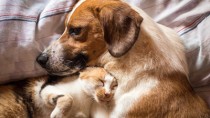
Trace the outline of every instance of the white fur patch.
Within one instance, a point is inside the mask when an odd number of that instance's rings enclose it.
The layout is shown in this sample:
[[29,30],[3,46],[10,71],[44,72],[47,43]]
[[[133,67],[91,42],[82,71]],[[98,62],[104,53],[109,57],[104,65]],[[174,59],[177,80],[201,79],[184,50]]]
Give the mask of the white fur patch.
[[150,80],[143,80],[140,82],[139,83],[136,87],[132,90],[124,94],[118,99],[116,101],[116,106],[111,114],[111,118],[120,118],[124,117],[125,114],[122,113],[127,113],[129,109],[131,109],[134,105],[135,107],[135,101],[140,100],[143,96],[148,95],[151,90],[158,85],[158,80],[152,79],[148,79]]
[[108,92],[110,95],[111,91],[111,84],[112,84],[114,80],[113,81],[114,77],[109,74],[107,74],[105,75],[105,79],[106,83],[105,81],[104,87],[107,94]]

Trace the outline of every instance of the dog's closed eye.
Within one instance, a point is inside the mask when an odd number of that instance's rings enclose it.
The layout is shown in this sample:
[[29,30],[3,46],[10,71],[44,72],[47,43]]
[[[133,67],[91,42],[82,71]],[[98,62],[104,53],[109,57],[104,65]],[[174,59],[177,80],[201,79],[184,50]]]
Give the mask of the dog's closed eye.
[[79,41],[83,42],[86,41],[87,37],[87,27],[85,26],[78,26],[74,27],[76,26],[72,26],[70,27],[69,28],[68,33],[70,37],[72,37],[75,41]]

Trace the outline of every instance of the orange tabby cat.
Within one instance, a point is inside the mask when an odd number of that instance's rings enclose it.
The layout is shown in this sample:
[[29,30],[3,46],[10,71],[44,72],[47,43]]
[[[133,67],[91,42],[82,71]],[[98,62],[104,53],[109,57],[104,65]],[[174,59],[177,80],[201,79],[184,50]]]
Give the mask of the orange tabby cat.
[[111,101],[114,95],[115,88],[117,87],[117,80],[102,68],[98,68],[94,67],[92,68],[88,68],[82,71],[79,76],[79,80],[77,75],[61,78],[51,78],[46,76],[23,81],[19,83],[15,83],[7,85],[0,86],[0,118],[13,117],[18,117],[25,118],[29,117],[40,118],[44,118],[48,117],[55,118],[70,118],[68,117],[77,118],[86,118],[90,117],[97,118],[100,116],[106,118],[108,117],[108,111],[107,106]]
[[81,72],[79,77],[82,83],[83,88],[86,93],[88,94],[92,93],[91,94],[98,103],[109,102],[112,100],[115,90],[118,84],[116,78],[115,78],[109,74],[102,68],[97,68],[99,69],[93,68],[88,68]]
[[109,109],[109,106],[114,102],[113,98],[114,96],[115,90],[118,84],[116,78],[115,78],[106,72],[104,69],[100,68],[97,69],[89,68],[80,73],[80,79],[84,90],[86,94],[88,94],[92,96],[96,102],[93,102],[93,104],[91,108],[91,118],[108,118],[109,116],[109,111],[112,109]]

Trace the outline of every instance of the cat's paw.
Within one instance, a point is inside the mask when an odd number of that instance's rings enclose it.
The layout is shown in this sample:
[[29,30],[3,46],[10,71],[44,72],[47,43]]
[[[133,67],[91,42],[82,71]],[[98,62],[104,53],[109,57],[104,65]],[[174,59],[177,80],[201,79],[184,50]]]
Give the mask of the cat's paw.
[[61,95],[63,96],[58,96],[53,99],[52,98],[52,103],[53,101],[56,105],[50,116],[50,118],[64,118],[65,115],[66,117],[71,109],[73,102],[73,98],[69,95]]
[[60,110],[57,106],[53,111],[50,116],[50,118],[63,118],[63,114],[64,115],[61,110],[61,108]]

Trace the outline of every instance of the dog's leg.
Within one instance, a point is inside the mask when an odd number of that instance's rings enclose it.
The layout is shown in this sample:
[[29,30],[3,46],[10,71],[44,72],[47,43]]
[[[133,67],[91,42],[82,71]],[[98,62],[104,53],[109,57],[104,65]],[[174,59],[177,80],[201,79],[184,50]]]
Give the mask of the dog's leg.
[[73,98],[69,95],[65,93],[64,93],[55,87],[50,85],[48,86],[47,86],[42,90],[40,94],[41,98],[46,106],[49,107],[54,107],[53,111],[51,113],[50,118],[62,118],[66,116],[71,109],[73,102]]

